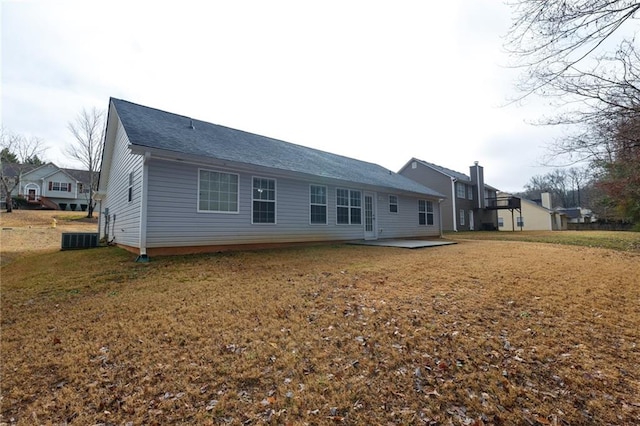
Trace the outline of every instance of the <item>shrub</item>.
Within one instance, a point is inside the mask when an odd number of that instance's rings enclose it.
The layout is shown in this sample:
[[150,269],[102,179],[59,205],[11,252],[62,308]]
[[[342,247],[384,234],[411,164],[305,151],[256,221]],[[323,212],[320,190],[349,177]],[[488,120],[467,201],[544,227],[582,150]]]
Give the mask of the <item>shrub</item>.
[[12,199],[14,208],[22,209],[27,207],[28,204],[26,198],[18,196],[13,196]]
[[67,204],[68,203],[58,203],[61,210],[64,210],[62,211],[66,210]]
[[77,204],[75,203],[71,203],[70,206],[70,210],[75,211],[77,207]]

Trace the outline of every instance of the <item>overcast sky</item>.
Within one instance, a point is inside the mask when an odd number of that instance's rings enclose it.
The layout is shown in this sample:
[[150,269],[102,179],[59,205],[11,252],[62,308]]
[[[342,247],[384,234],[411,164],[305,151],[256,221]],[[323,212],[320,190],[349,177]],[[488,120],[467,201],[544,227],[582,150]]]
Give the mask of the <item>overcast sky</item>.
[[504,36],[511,22],[510,9],[499,0],[384,1],[181,1],[2,1],[2,88],[1,101],[2,126],[11,132],[42,138],[49,147],[45,158],[63,167],[80,167],[64,155],[64,147],[73,140],[66,126],[84,108],[107,108],[110,96],[203,120],[371,162],[396,171],[414,157],[468,174],[474,160],[485,167],[485,182],[504,191],[520,191],[532,176],[550,171],[539,164],[557,130],[528,124],[546,112],[543,102],[533,99],[522,105],[502,106],[513,97],[518,71],[504,67],[510,62],[502,48]]

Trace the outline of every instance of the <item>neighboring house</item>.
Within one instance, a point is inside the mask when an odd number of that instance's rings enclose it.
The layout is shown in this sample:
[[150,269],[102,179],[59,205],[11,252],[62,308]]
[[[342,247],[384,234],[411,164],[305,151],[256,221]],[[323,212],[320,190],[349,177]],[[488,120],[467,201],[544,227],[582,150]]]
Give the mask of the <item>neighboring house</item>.
[[[551,204],[551,194],[544,192],[541,196],[540,204],[534,201],[525,199],[520,199],[520,210],[498,210],[498,220],[499,230],[504,231],[521,230],[525,231],[540,230],[567,230],[567,215],[561,211],[553,210]],[[497,199],[512,197],[510,194],[500,192]]]
[[489,230],[497,230],[497,214],[494,209],[490,209],[487,200],[496,198],[497,189],[485,184],[483,167],[476,162],[470,169],[470,176],[418,159],[412,158],[398,173],[429,187],[445,195],[446,199],[441,204],[443,231]]
[[574,207],[570,208],[556,208],[557,211],[567,214],[568,223],[592,223],[597,222],[597,218],[596,214],[589,209],[578,207]]
[[21,197],[26,199],[27,204],[34,208],[60,209],[63,207],[67,210],[77,210],[86,209],[89,202],[89,172],[80,170],[60,168],[51,162],[40,166],[12,164],[3,164],[3,172],[5,176],[16,176],[12,178],[14,184],[16,178],[19,177],[19,184],[12,190],[12,195]]
[[139,254],[141,261],[149,255],[214,251],[231,248],[308,242],[440,236],[439,204],[442,194],[377,165],[206,122],[117,99],[110,98],[101,172],[96,198],[99,202],[101,237]]
[[2,168],[1,173],[2,183],[0,186],[0,208],[5,210],[6,206],[7,191],[11,191],[11,195],[17,195],[18,191],[16,183],[20,181],[20,176],[24,173],[31,170],[36,167],[35,165],[2,162],[0,164]]

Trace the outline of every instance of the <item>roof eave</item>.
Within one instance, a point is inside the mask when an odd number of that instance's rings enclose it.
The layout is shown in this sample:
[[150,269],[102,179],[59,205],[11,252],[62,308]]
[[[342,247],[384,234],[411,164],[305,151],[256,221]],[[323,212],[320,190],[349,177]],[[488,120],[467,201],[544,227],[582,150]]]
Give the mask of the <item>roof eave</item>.
[[152,158],[168,161],[186,163],[208,167],[214,166],[231,169],[236,169],[252,173],[269,173],[278,177],[288,177],[301,178],[305,180],[338,185],[350,184],[374,191],[383,189],[391,192],[415,195],[436,199],[441,198],[446,198],[446,196],[426,187],[424,187],[432,192],[422,192],[382,185],[373,185],[362,182],[350,181],[329,176],[325,176],[259,165],[211,157],[196,156],[184,153],[180,151],[173,151],[144,146],[139,144],[130,144],[129,149],[133,154],[142,155],[149,153]]

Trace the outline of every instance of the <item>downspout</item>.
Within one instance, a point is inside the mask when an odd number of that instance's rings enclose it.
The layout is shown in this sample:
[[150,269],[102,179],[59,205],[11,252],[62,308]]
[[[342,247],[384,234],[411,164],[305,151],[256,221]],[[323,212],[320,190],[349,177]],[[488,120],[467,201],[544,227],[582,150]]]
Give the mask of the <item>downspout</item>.
[[455,184],[457,180],[456,178],[452,177],[451,176],[452,197],[453,222],[453,231],[455,232],[459,231],[457,229],[456,202],[456,197]]
[[479,170],[478,162],[476,162],[476,178],[478,190],[478,197],[477,206],[479,210],[482,208],[481,195],[483,198],[484,194],[484,182],[482,182],[482,189],[481,186]]
[[143,161],[142,174],[142,181],[140,199],[140,213],[139,236],[140,253],[135,262],[144,263],[150,262],[146,251],[147,241],[147,210],[148,176],[148,164],[151,157],[151,152],[145,152]]
[[444,238],[443,232],[442,219],[442,210],[441,203],[445,200],[443,199],[438,199],[438,212],[439,222],[440,238]]

